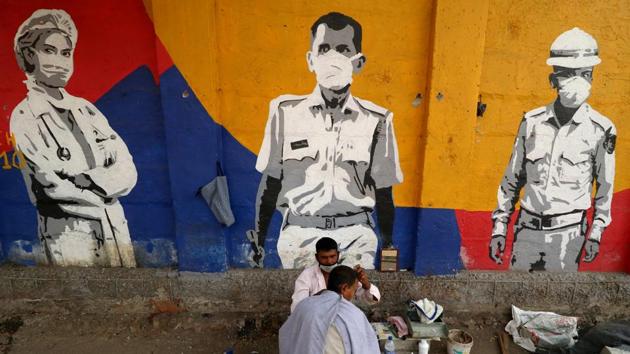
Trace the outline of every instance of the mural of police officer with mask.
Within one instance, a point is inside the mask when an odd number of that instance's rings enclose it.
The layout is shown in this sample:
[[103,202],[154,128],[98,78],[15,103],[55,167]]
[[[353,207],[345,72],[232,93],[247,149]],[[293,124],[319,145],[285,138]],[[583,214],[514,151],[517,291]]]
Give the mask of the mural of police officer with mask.
[[262,268],[264,256],[264,243],[272,214],[276,208],[283,214],[283,222],[277,245],[278,253],[284,268],[300,268],[311,265],[315,242],[322,237],[330,237],[339,244],[340,262],[353,267],[358,264],[367,269],[373,269],[378,240],[374,230],[375,225],[371,215],[376,208],[384,247],[391,246],[394,215],[392,185],[402,182],[403,178],[399,163],[397,145],[393,127],[393,114],[386,109],[353,96],[350,92],[353,74],[358,74],[365,67],[366,57],[361,52],[362,28],[356,20],[343,14],[332,12],[321,17],[311,26],[311,49],[306,55],[309,70],[315,73],[317,85],[310,95],[284,95],[272,100],[263,140],[255,169],[263,174],[257,198],[255,228],[246,234],[252,245],[250,265]]
[[[593,37],[579,28],[574,28],[561,34],[552,44],[547,64],[554,68],[549,77],[551,85],[557,92],[557,98],[553,103],[527,112],[520,125],[514,145],[512,155],[498,190],[498,205],[492,216],[494,226],[489,248],[491,258],[500,265],[505,247],[508,222],[522,189],[519,214],[515,226],[511,265],[511,269],[526,270],[577,271],[582,249],[586,252],[583,261],[592,262],[599,252],[602,234],[611,221],[611,207],[615,169],[615,153],[616,129],[611,121],[591,107],[586,101],[589,97],[593,78],[593,67],[601,62],[597,43]],[[596,187],[593,219],[589,228],[586,216],[587,210],[591,208],[593,181]]]
[[14,49],[18,64],[26,75],[27,97],[16,106],[11,117],[10,128],[16,142],[16,148],[25,158],[22,172],[31,201],[37,208],[39,237],[46,264],[65,266],[116,266],[135,267],[136,263],[127,223],[119,197],[127,195],[137,183],[137,172],[131,156],[123,140],[109,125],[104,115],[92,104],[84,99],[70,95],[64,88],[72,75],[74,66],[73,57],[78,35],[74,22],[64,10],[36,10],[19,28],[15,36]]

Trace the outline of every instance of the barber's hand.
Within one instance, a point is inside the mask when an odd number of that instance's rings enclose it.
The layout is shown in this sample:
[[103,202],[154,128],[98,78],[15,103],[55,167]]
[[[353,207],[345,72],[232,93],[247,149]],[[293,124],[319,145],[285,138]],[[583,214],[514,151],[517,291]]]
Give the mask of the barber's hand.
[[489,248],[489,256],[495,263],[499,265],[503,263],[503,258],[506,245],[506,237],[502,235],[493,235],[490,241]]
[[252,250],[249,252],[248,259],[249,263],[252,268],[263,268],[265,254],[264,247],[260,245],[260,237],[258,233],[254,230],[249,230],[245,232],[247,238],[250,242]]
[[587,240],[584,247],[585,251],[584,261],[588,263],[594,261],[597,256],[599,252],[600,242],[596,240],[588,239]]
[[361,283],[363,288],[366,290],[370,289],[371,284],[365,271],[360,265],[355,265],[354,269],[357,273],[359,282]]

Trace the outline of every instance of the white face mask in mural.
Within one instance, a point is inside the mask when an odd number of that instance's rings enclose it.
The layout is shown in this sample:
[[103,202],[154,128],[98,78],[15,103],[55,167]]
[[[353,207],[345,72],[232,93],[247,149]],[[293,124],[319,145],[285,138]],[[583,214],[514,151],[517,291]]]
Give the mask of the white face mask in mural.
[[59,33],[53,33],[39,40],[34,48],[29,48],[28,58],[34,68],[30,76],[40,83],[50,87],[65,87],[73,73],[74,66],[73,63],[73,50],[71,41],[66,35]]
[[362,57],[362,53],[359,53],[349,58],[334,50],[329,50],[328,52],[318,55],[312,57],[312,62],[310,66],[310,70],[316,72],[317,82],[323,87],[331,89],[340,89],[352,83],[353,65],[353,61]]
[[587,100],[590,95],[591,83],[583,77],[575,76],[570,78],[559,80],[559,89],[558,91],[561,104],[565,107],[572,108],[576,108],[582,105]]
[[328,273],[329,273],[335,268],[339,265],[338,264],[328,265],[319,264],[320,269],[325,272]]

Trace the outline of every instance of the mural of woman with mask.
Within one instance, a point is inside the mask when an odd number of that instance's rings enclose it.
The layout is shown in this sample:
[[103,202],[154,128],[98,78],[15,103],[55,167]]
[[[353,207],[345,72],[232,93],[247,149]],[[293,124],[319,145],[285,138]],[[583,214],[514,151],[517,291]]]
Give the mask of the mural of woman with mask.
[[83,266],[116,266],[135,267],[136,263],[126,219],[118,198],[128,194],[136,184],[137,172],[131,156],[124,142],[94,105],[84,99],[70,95],[64,88],[73,74],[73,57],[78,35],[74,22],[64,10],[36,10],[19,28],[15,36],[14,49],[18,64],[26,75],[27,97],[18,104],[11,115],[10,128],[15,138],[17,150],[23,154],[25,165],[22,172],[31,202],[35,205],[38,215],[38,229],[43,261],[48,264],[64,266],[74,265]]

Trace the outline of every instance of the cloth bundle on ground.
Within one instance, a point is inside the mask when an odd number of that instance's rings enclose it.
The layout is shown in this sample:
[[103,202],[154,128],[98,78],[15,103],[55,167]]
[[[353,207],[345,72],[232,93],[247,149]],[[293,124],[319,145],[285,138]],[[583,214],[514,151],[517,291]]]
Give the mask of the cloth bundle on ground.
[[[630,352],[630,320],[619,320],[601,323],[590,329],[576,344],[568,353],[572,354],[611,353],[626,353]],[[604,348],[609,346],[609,350]]]
[[527,350],[531,352],[535,352],[537,348],[548,349],[567,349],[573,346],[577,337],[577,317],[562,316],[558,314],[549,312],[529,311],[524,311],[512,305],[512,311],[513,319],[506,325],[505,331],[511,334],[515,343]]
[[396,337],[405,339],[409,334],[408,326],[407,325],[402,317],[398,316],[391,316],[387,318],[387,321],[395,331]]

